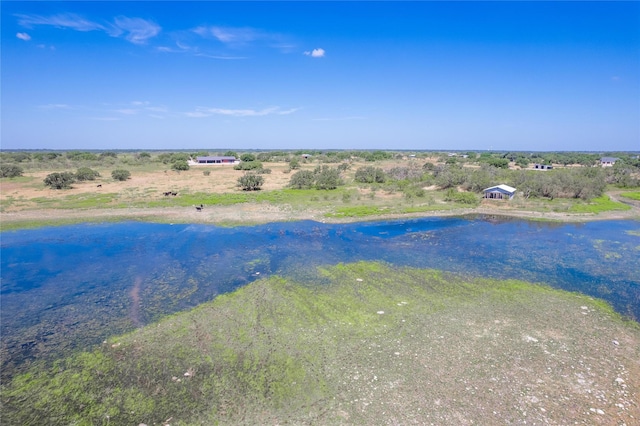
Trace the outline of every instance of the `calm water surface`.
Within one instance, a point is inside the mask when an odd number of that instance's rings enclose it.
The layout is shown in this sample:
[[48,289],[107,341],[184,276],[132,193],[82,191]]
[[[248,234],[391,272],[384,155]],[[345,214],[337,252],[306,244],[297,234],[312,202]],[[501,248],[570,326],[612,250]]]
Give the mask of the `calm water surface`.
[[635,221],[610,221],[579,224],[552,224],[529,221],[450,218],[427,218],[414,220],[335,224],[311,222],[281,223],[248,227],[224,228],[207,225],[174,225],[141,223],[91,224],[1,233],[1,350],[3,375],[10,374],[17,367],[38,358],[54,358],[68,350],[87,347],[101,342],[108,336],[128,331],[172,313],[192,307],[261,277],[277,274],[291,275],[303,280],[311,280],[316,266],[363,260],[371,260],[499,278],[514,278],[546,283],[557,288],[581,292],[608,300],[620,313],[640,320],[640,223]]

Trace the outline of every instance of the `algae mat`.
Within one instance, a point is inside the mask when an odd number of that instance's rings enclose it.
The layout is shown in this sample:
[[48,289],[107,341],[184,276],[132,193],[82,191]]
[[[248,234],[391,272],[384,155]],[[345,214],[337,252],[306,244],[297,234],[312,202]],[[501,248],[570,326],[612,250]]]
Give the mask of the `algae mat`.
[[436,271],[362,262],[319,269],[312,285],[277,276],[260,280],[189,311],[168,317],[124,336],[111,338],[93,352],[82,352],[57,362],[53,367],[37,366],[4,386],[2,394],[2,420],[5,425],[68,424],[352,424],[636,424],[640,416],[640,331],[636,322],[624,320],[604,303],[586,296],[512,280],[480,279]]

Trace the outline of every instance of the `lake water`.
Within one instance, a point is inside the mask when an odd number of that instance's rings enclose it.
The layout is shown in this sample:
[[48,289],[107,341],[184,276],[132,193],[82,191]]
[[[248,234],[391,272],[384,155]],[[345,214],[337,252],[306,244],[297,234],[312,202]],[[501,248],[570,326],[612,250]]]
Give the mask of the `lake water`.
[[437,218],[344,224],[326,224],[315,222],[278,223],[247,227],[225,228],[207,225],[174,225],[141,223],[89,224],[1,233],[1,295],[2,369],[5,377],[21,365],[37,358],[52,359],[69,350],[91,347],[111,335],[132,330],[169,314],[190,308],[261,277],[277,274],[289,275],[304,281],[313,281],[315,266],[363,260],[385,261],[393,264],[438,269],[497,278],[513,278],[545,283],[558,288],[581,292],[608,300],[620,313],[640,320],[640,221],[608,221],[579,224],[558,224],[477,217],[473,218]]

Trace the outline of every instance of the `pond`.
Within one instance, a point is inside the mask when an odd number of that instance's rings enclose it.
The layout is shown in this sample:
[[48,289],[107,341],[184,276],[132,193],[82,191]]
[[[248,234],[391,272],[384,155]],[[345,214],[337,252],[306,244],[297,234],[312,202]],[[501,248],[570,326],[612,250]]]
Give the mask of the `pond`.
[[536,282],[605,299],[620,313],[640,320],[640,223],[635,221],[606,221],[575,224],[563,224],[483,217],[466,218],[435,218],[343,224],[326,224],[310,221],[230,228],[207,225],[176,225],[143,223],[89,224],[1,233],[1,294],[2,369],[4,378],[36,359],[53,359],[70,350],[87,348],[102,341],[108,336],[129,331],[169,315],[192,307],[261,277],[277,274],[287,275],[310,284],[317,282],[316,266],[366,260],[499,278],[513,278]]

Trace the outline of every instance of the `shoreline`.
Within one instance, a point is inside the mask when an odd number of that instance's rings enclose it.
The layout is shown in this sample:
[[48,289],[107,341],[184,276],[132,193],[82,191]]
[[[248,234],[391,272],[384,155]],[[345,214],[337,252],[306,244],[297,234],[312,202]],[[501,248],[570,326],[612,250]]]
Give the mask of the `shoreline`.
[[527,210],[510,210],[484,207],[426,211],[417,213],[402,213],[335,218],[326,216],[327,211],[318,209],[299,210],[295,211],[286,206],[279,206],[250,203],[227,206],[206,206],[204,210],[198,211],[190,207],[115,208],[109,209],[66,210],[62,209],[42,209],[0,213],[0,232],[51,226],[59,226],[83,223],[134,221],[157,223],[188,223],[209,224],[221,226],[245,226],[277,222],[286,222],[310,220],[325,223],[346,223],[390,220],[406,218],[412,219],[424,217],[451,217],[476,215],[550,222],[575,223],[609,220],[640,220],[640,208],[633,206],[630,210],[595,213],[578,213],[542,212]]

